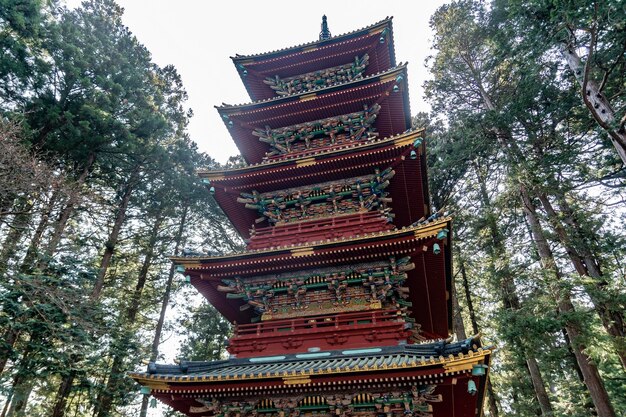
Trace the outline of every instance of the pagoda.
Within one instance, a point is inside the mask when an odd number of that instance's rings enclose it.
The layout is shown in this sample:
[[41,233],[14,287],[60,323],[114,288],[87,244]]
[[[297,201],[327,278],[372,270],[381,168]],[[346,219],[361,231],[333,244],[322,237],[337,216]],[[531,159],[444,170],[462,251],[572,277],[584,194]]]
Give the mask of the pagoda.
[[451,217],[431,211],[428,198],[424,131],[411,127],[406,64],[396,64],[391,18],[343,35],[331,36],[324,16],[319,41],[257,55],[236,56],[231,58],[252,101],[248,104],[217,106],[221,119],[247,163],[245,167],[220,171],[201,171],[200,176],[247,245],[245,251],[220,256],[198,255],[172,258],[182,273],[233,326],[226,360],[206,362],[184,361],[171,365],[150,363],[146,371],[131,374],[143,391],[188,416],[205,417],[373,416],[464,417],[481,415],[491,349],[482,347],[477,337],[458,341],[452,333]]

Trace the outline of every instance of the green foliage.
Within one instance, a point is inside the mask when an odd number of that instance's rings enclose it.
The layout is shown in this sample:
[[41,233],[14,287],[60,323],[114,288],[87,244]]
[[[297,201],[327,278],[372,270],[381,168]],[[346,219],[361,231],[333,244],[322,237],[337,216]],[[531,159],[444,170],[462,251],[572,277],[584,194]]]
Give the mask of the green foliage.
[[[200,153],[184,131],[193,112],[185,108],[186,93],[176,68],[155,66],[148,52],[121,22],[122,9],[110,0],[92,0],[71,11],[50,2],[22,1],[0,3],[0,110],[13,124],[3,124],[3,154],[18,155],[26,167],[40,168],[6,171],[8,192],[2,194],[2,221],[9,226],[0,227],[3,248],[0,252],[0,344],[0,395],[11,401],[10,412],[19,415],[112,415],[137,400],[136,384],[126,376],[128,371],[141,367],[140,360],[150,356],[152,332],[159,316],[164,291],[178,293],[182,286],[168,284],[172,271],[168,255],[180,251],[183,245],[209,248],[213,251],[235,250],[241,243],[195,173],[199,168],[218,167],[214,160]],[[226,334],[227,326],[222,322],[210,330]],[[156,347],[165,336],[159,334]],[[102,284],[102,292],[93,288]]]
[[226,353],[226,342],[231,334],[230,324],[209,304],[205,302],[196,307],[192,307],[181,316],[178,321],[179,326],[186,338],[180,349],[180,356],[186,360],[197,361],[223,360]]
[[[439,9],[432,18],[435,54],[427,62],[433,78],[425,83],[426,93],[435,111],[429,138],[429,180],[434,203],[456,213],[457,261],[464,263],[469,274],[482,331],[501,348],[491,375],[502,410],[518,415],[535,415],[539,408],[526,366],[529,357],[538,361],[553,410],[558,415],[588,415],[594,408],[577,372],[563,329],[571,325],[581,330],[585,350],[597,364],[617,413],[624,411],[616,351],[623,345],[624,337],[612,335],[599,319],[611,310],[618,323],[624,309],[625,286],[617,257],[625,250],[622,243],[623,227],[611,220],[615,206],[623,208],[623,191],[618,174],[614,175],[615,159],[612,149],[605,146],[603,134],[593,129],[594,124],[578,95],[578,87],[564,68],[557,47],[556,21],[578,22],[571,27],[583,27],[582,15],[595,22],[603,21],[592,7],[555,2],[494,2],[490,5],[467,0],[454,2]],[[562,276],[556,283],[554,273],[542,266],[526,222],[520,192],[522,186],[531,192],[532,200]],[[598,25],[608,43],[597,48],[608,51],[623,48],[620,36],[609,36],[610,25]],[[572,312],[557,311],[556,301],[571,296],[577,308]],[[550,18],[536,19],[543,7],[550,9]],[[598,10],[613,10],[613,6],[597,5]],[[582,267],[575,264],[576,257],[583,259]],[[590,270],[595,265],[601,265],[597,272]],[[461,295],[462,308],[468,308]],[[612,62],[622,62],[615,55]]]
[[[0,104],[4,108],[12,108],[22,103],[26,92],[38,86],[40,73],[46,65],[41,55],[41,45],[46,31],[45,16],[42,1],[32,0],[1,0],[0,5]],[[51,1],[49,6],[54,7],[56,2]]]

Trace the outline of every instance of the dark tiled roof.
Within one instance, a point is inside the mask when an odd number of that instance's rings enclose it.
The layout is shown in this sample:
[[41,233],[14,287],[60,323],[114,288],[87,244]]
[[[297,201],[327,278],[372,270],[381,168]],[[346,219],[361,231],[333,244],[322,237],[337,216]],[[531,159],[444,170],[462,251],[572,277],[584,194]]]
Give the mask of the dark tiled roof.
[[436,365],[442,363],[441,359],[462,354],[471,354],[478,349],[477,340],[471,338],[459,342],[449,343],[443,340],[431,343],[362,349],[353,349],[308,353],[238,359],[234,358],[226,360],[208,362],[200,361],[183,361],[178,365],[169,365],[150,363],[148,367],[148,372],[132,375],[145,378],[158,377],[174,377],[176,381],[184,381],[188,379],[233,377],[250,376],[255,374],[272,375],[278,377],[285,373],[318,372],[340,370],[346,372],[356,369],[380,369],[401,367],[414,366],[419,363]]
[[271,56],[284,54],[298,49],[307,48],[320,44],[326,44],[336,42],[344,38],[357,35],[369,31],[378,26],[382,26],[390,24],[392,17],[386,17],[385,19],[365,27],[355,30],[323,40],[318,40],[293,46],[267,52],[261,53],[243,55],[239,54],[230,58],[236,63],[243,60],[248,60],[252,58],[266,57]]

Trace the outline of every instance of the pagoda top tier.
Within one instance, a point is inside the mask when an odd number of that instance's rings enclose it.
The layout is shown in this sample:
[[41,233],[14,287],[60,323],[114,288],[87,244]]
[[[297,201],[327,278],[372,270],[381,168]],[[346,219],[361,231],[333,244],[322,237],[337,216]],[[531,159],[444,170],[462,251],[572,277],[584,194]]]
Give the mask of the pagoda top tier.
[[266,99],[276,96],[276,90],[268,83],[268,79],[287,79],[305,74],[312,74],[316,72],[343,66],[354,61],[356,56],[360,58],[368,54],[369,61],[361,75],[368,76],[388,69],[396,65],[393,41],[392,18],[387,18],[377,23],[342,35],[328,37],[308,43],[260,54],[248,55],[237,55],[231,58],[250,96],[253,101]]

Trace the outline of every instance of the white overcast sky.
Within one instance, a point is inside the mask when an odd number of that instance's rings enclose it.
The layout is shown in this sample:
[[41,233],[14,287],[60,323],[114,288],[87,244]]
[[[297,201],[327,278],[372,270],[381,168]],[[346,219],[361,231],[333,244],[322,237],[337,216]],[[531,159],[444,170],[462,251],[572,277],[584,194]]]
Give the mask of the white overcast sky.
[[[319,0],[308,2],[281,0],[247,1],[183,0],[116,0],[125,10],[123,21],[152,54],[154,61],[161,66],[173,64],[180,73],[189,96],[187,105],[195,111],[189,127],[190,137],[198,143],[200,149],[221,162],[238,152],[227,131],[213,107],[223,102],[229,104],[246,103],[250,100],[229,57],[238,54],[250,54],[266,52],[316,40],[319,34],[322,14],[327,14],[330,31],[334,35],[339,35],[371,24],[393,15],[396,62],[409,62],[409,83],[412,114],[430,109],[423,100],[422,82],[428,76],[423,63],[429,54],[431,34],[428,22],[431,15],[444,1],[402,0],[363,0],[359,1]],[[70,6],[78,5],[80,0],[67,0]]]

